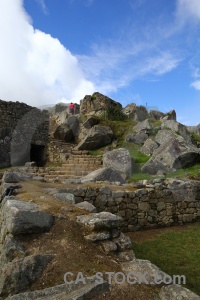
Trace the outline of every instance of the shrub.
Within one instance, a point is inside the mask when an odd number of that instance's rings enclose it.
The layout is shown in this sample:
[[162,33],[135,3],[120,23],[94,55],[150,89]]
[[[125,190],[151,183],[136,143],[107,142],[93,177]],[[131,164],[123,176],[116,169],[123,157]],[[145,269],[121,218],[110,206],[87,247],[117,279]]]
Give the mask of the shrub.
[[114,120],[123,121],[127,119],[127,116],[123,113],[122,109],[117,106],[116,107],[114,106],[110,106],[105,109],[105,118],[110,120]]

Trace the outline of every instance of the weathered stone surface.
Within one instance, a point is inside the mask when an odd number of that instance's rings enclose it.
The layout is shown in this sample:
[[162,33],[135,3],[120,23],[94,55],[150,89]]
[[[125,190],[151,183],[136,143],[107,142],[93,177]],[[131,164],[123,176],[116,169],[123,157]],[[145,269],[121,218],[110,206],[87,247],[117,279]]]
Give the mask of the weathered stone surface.
[[156,142],[160,145],[167,142],[168,141],[173,138],[178,138],[178,135],[170,129],[161,129],[161,131],[160,129],[155,137],[155,142]]
[[152,126],[151,124],[150,124],[148,119],[145,120],[141,122],[138,122],[133,128],[134,131],[137,132],[143,131],[145,132],[149,132],[151,130]]
[[130,155],[129,151],[124,148],[120,148],[112,151],[106,152],[103,156],[103,166],[106,167],[111,167],[117,170],[125,181],[127,179],[130,177],[131,177],[133,170],[133,161]]
[[165,120],[171,120],[176,121],[176,114],[175,110],[172,110],[170,111],[166,114],[165,115],[163,118]]
[[44,255],[36,255],[28,256],[22,259],[15,260],[12,262],[6,264],[1,271],[0,278],[0,296],[6,296],[10,294],[18,293],[24,291],[37,279],[41,276],[43,271],[46,267],[49,262],[53,259],[53,255]]
[[101,181],[118,182],[122,183],[126,182],[124,180],[116,169],[109,167],[106,167],[96,170],[81,178],[81,183],[92,182]]
[[150,110],[149,112],[149,116],[154,119],[159,120],[163,117],[164,117],[165,114],[157,110]]
[[118,251],[130,250],[132,248],[132,244],[131,239],[127,236],[125,236],[122,232],[119,237],[112,240],[112,242],[114,242],[117,246]]
[[175,139],[171,139],[158,147],[154,152],[151,158],[146,162],[142,168],[142,171],[146,172],[150,174],[156,174],[160,170],[167,172],[182,168],[187,167],[196,163],[200,162],[200,153],[198,149],[191,144],[186,143],[184,139],[180,135]]
[[191,133],[196,133],[200,138],[200,123],[196,126],[186,126],[187,130]]
[[104,112],[106,108],[111,107],[117,107],[121,110],[122,106],[119,102],[117,102],[106,96],[97,92],[95,92],[92,96],[88,95],[85,96],[83,100],[81,100],[80,105],[80,112],[83,114],[96,115],[100,115]]
[[95,213],[97,212],[96,207],[90,203],[86,201],[82,201],[84,202],[81,202],[75,205],[76,207],[86,210],[90,212]]
[[85,278],[84,282],[78,282],[74,281],[68,284],[63,284],[53,287],[47,288],[43,290],[39,290],[31,292],[27,292],[7,297],[6,300],[43,300],[41,299],[50,300],[69,300],[73,299],[74,300],[93,299],[102,293],[106,292],[109,288],[109,285],[107,281],[103,281],[102,283],[95,281],[95,276],[94,279],[91,279]]
[[161,129],[170,129],[174,132],[183,137],[186,142],[188,143],[192,143],[192,141],[191,136],[189,131],[188,131],[186,126],[180,123],[173,120],[163,120],[162,122]]
[[61,192],[62,193],[57,193],[53,195],[55,198],[64,202],[70,203],[71,204],[75,204],[75,198],[73,194],[69,193]]
[[77,150],[92,150],[100,148],[107,145],[111,143],[114,137],[113,131],[108,127],[106,126],[102,126],[96,125],[90,129],[87,135],[75,148]]
[[111,233],[108,231],[103,231],[101,232],[94,232],[90,234],[85,236],[85,239],[92,242],[100,241],[109,239],[111,237]]
[[72,130],[69,126],[68,124],[62,124],[58,126],[55,131],[53,135],[55,139],[56,139],[66,142],[70,142],[74,140],[74,135]]
[[117,245],[111,241],[109,240],[105,240],[107,241],[102,241],[101,243],[101,247],[103,251],[107,254],[111,254],[117,251]]
[[148,113],[145,107],[143,106],[137,106],[135,105],[137,104],[133,103],[128,105],[123,109],[123,111],[128,117],[129,118],[139,122],[143,121],[148,118]]
[[23,233],[28,233],[41,232],[49,230],[52,225],[53,225],[54,217],[48,213],[39,210],[37,205],[33,203],[13,199],[11,200],[7,200],[4,205],[2,213],[7,231],[12,234],[15,235]]
[[2,179],[2,182],[9,183],[16,183],[20,182],[20,178],[15,172],[7,171],[6,172],[5,171]]
[[171,284],[173,285],[164,286],[162,287],[160,292],[159,295],[161,300],[200,300],[200,296],[199,296],[191,291],[185,288],[180,285],[175,285]]
[[77,117],[78,116],[71,115],[69,117],[68,115],[68,119],[67,117],[66,123],[72,131],[73,132],[73,136],[76,137],[78,135],[79,129],[79,121]]
[[31,161],[33,162],[27,162],[25,163],[25,167],[36,167],[37,165],[35,161]]
[[90,129],[94,126],[99,124],[100,121],[97,117],[91,116],[83,123],[83,125],[86,129]]
[[142,282],[148,284],[156,285],[155,278],[160,281],[164,280],[164,279],[167,275],[167,274],[163,272],[156,266],[149,261],[147,260],[135,259],[129,262],[125,262],[121,264],[123,272],[126,274],[131,273],[129,272],[134,272],[133,277],[136,277],[137,280],[138,278],[137,274],[138,275],[145,274],[147,275],[145,277],[147,282]]
[[148,134],[147,134],[144,132],[140,132],[136,133],[133,133],[126,135],[125,139],[127,142],[131,142],[137,144],[143,144],[148,138]]
[[135,255],[133,251],[134,250],[129,250],[125,251],[119,252],[115,255],[117,255],[117,260],[121,262],[126,262],[131,261],[135,259]]
[[3,246],[1,250],[0,262],[1,266],[2,266],[7,263],[12,261],[13,259],[18,258],[18,259],[24,257],[25,255],[25,250],[22,244],[14,238],[11,236],[7,235],[4,241]]
[[152,140],[151,139],[147,139],[143,145],[140,149],[140,153],[141,152],[149,156],[151,156],[156,149],[158,148],[158,144]]
[[77,222],[89,228],[93,231],[104,229],[110,229],[117,228],[122,226],[123,219],[120,217],[108,212],[101,212],[99,213],[94,213],[87,215],[85,215],[77,216]]

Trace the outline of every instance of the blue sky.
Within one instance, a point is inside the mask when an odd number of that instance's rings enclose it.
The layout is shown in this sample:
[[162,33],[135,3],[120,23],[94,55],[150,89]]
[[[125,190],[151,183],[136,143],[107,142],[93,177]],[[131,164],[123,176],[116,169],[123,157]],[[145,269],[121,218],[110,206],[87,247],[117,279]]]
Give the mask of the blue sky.
[[175,108],[177,113],[178,121],[188,125],[197,125],[200,121],[199,115],[200,105],[200,0],[50,0],[0,0],[0,39],[1,43],[0,52],[0,99],[13,101],[17,100],[36,106],[63,101],[67,102],[74,101],[78,103],[85,95],[98,91],[121,103],[125,106],[132,102],[165,112]]

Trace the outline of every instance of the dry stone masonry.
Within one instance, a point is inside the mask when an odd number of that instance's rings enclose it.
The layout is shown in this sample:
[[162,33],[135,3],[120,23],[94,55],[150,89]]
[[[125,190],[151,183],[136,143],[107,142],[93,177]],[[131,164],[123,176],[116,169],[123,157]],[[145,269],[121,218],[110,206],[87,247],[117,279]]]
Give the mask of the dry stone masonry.
[[43,111],[20,102],[9,102],[0,100],[0,112],[1,116],[0,133],[0,167],[7,167],[11,165],[18,165],[23,164],[27,161],[34,160],[38,161],[38,164],[43,164],[45,160],[45,146],[48,140],[49,120],[49,115],[47,111]]
[[112,190],[112,187],[107,186],[94,188],[90,187],[77,187],[76,189],[70,188],[65,189],[65,192],[73,193],[75,196],[75,202],[78,203],[83,201],[87,201],[95,206],[98,212],[104,211],[114,213],[124,218],[123,231],[135,231],[135,230],[169,226],[174,225],[180,225],[187,223],[195,222],[200,220],[200,182],[193,180],[188,181],[172,179],[155,179],[150,181],[146,181],[145,185],[141,185],[141,187],[130,190],[128,187],[123,190]]

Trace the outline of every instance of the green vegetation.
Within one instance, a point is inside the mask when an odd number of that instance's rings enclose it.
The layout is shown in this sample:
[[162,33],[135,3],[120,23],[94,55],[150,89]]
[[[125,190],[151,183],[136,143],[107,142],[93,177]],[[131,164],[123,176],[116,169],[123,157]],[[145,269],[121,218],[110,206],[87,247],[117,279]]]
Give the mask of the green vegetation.
[[99,150],[90,150],[89,153],[89,155],[95,156],[102,155],[102,152]]
[[173,178],[177,177],[179,178],[188,177],[192,179],[195,179],[200,180],[200,163],[195,165],[194,165],[190,167],[180,169],[172,173],[169,173],[165,176],[169,178]]
[[192,139],[196,142],[200,142],[200,137],[194,132],[191,133]]
[[150,124],[154,127],[160,127],[162,123],[162,121],[160,120],[156,120],[152,118],[148,118]]
[[101,119],[100,125],[105,126],[107,126],[111,128],[114,133],[114,134],[118,140],[119,143],[123,143],[125,136],[130,129],[131,128],[137,123],[132,120],[128,119],[127,119],[123,121],[112,120],[106,119]]
[[157,266],[163,271],[170,275],[185,275],[186,279],[186,287],[190,289],[196,293],[200,295],[200,287],[199,283],[200,279],[200,226],[195,224],[188,226],[182,230],[178,230],[176,227],[176,230],[168,229],[163,231],[158,235],[153,236],[149,231],[148,238],[144,238],[143,242],[133,242],[133,250],[135,253],[137,258],[144,259],[148,259]]
[[105,113],[105,118],[110,120],[117,121],[115,120],[122,121],[123,121],[127,119],[127,117],[123,112],[121,108],[117,106],[116,107],[112,106],[110,106],[106,108]]

